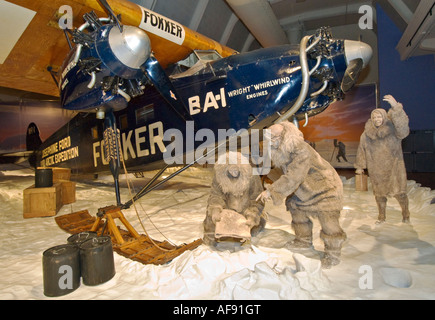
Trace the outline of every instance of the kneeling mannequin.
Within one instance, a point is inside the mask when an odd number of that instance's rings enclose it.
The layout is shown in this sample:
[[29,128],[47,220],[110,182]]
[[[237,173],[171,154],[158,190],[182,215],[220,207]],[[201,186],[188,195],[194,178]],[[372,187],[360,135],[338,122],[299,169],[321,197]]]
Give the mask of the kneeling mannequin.
[[255,236],[265,226],[265,220],[262,216],[264,205],[256,201],[257,195],[263,191],[261,180],[259,176],[252,173],[252,168],[247,159],[237,152],[230,152],[224,157],[220,157],[217,164],[214,167],[214,174],[210,194],[207,205],[207,210],[206,217],[203,224],[204,228],[204,243],[210,245],[215,245],[217,241],[225,237],[234,239],[238,241],[250,240],[250,236]]

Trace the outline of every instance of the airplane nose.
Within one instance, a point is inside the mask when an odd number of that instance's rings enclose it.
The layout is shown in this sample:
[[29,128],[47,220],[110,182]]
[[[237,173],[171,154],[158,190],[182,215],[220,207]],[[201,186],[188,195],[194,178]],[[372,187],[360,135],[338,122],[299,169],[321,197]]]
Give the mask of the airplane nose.
[[118,28],[112,28],[109,35],[109,43],[114,54],[123,64],[131,68],[138,69],[149,58],[151,51],[151,46],[150,41],[146,33],[142,30],[136,27],[130,26],[123,26],[123,32],[121,33]]
[[370,60],[373,54],[373,51],[370,45],[360,41],[346,40],[344,42],[345,53],[347,65],[353,60],[358,58],[362,59],[363,63],[363,67],[366,67]]

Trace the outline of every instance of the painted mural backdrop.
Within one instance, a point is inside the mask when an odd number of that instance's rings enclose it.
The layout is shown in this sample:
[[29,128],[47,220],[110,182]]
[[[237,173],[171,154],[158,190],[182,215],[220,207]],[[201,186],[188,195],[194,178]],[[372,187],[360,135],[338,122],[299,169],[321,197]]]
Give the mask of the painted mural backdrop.
[[0,109],[0,152],[8,152],[25,150],[26,146],[26,131],[29,123],[34,122],[39,128],[41,139],[44,140],[70,120],[73,115],[71,111],[62,109],[58,104],[52,103],[23,103],[23,106],[6,106],[2,105]]
[[304,135],[305,140],[311,144],[321,156],[329,162],[336,168],[353,168],[360,137],[364,130],[364,126],[369,117],[371,112],[376,106],[376,84],[355,86],[345,97],[342,101],[336,102],[319,115],[310,118],[307,126],[303,128],[303,122],[300,122],[300,128]]

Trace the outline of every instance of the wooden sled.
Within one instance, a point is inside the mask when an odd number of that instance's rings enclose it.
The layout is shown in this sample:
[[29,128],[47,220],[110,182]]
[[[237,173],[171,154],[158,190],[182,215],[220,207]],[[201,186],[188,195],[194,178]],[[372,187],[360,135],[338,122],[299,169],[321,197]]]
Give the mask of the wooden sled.
[[[202,244],[202,239],[198,239],[190,243],[177,246],[175,246],[166,241],[161,242],[149,238],[148,236],[137,233],[124,216],[119,207],[115,206],[104,207],[98,210],[97,217],[92,217],[87,210],[80,211],[65,215],[56,217],[55,220],[59,227],[69,233],[74,234],[86,231],[93,231],[100,235],[108,232],[112,240],[113,250],[119,254],[133,260],[146,264],[152,264],[159,265],[167,263],[187,250],[193,250]],[[114,219],[119,219],[127,230],[125,230],[116,225]]]

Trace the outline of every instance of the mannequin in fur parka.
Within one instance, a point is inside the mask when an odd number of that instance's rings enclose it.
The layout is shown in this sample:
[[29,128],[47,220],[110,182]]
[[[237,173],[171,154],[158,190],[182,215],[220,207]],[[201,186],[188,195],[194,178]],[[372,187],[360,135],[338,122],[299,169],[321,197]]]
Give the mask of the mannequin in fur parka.
[[361,136],[355,163],[356,174],[362,174],[364,169],[368,170],[379,212],[377,224],[384,222],[386,218],[386,205],[388,196],[394,196],[398,201],[402,209],[403,222],[408,223],[410,215],[408,207],[408,198],[406,193],[407,179],[405,166],[402,153],[401,140],[408,136],[409,132],[409,120],[403,108],[402,104],[397,102],[390,94],[383,98],[391,105],[391,109],[387,112],[383,109],[376,109],[372,111],[370,119],[366,122],[364,131]]
[[253,175],[251,166],[246,158],[242,161],[242,155],[238,152],[230,152],[225,155],[226,159],[219,158],[218,162],[214,167],[214,175],[208,200],[206,217],[203,223],[204,229],[204,235],[203,239],[204,243],[212,246],[216,244],[215,233],[216,223],[221,220],[223,211],[226,210],[232,210],[244,216],[247,220],[247,224],[251,231],[251,235],[254,236],[264,228],[265,220],[262,215],[264,207],[262,203],[256,202],[256,196],[264,190],[262,185],[260,176]]
[[282,170],[283,174],[263,191],[257,199],[264,201],[272,199],[275,205],[279,205],[284,200],[288,211],[290,211],[292,218],[292,225],[296,238],[286,245],[291,248],[312,248],[312,232],[313,224],[310,217],[318,218],[321,228],[320,236],[325,245],[325,254],[321,261],[324,268],[328,268],[340,262],[341,249],[346,236],[339,223],[340,212],[342,208],[343,196],[343,186],[340,178],[333,167],[303,140],[302,132],[297,129],[295,125],[289,122],[284,122],[270,126],[271,158],[274,165]]

